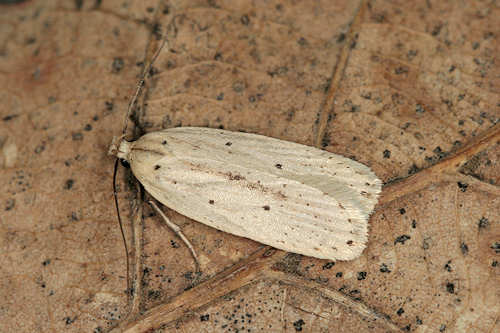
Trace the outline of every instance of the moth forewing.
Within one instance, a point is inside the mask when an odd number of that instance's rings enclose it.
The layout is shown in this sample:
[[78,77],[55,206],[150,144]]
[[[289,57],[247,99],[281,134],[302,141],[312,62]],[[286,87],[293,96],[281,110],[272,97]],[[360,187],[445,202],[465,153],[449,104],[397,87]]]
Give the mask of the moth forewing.
[[120,141],[115,155],[128,161],[134,174],[152,196],[166,206],[184,215],[214,228],[263,243],[284,250],[319,258],[349,260],[360,255],[366,244],[369,217],[377,201],[382,183],[367,166],[342,156],[307,146],[258,135],[206,128],[180,127],[146,134],[134,142]]

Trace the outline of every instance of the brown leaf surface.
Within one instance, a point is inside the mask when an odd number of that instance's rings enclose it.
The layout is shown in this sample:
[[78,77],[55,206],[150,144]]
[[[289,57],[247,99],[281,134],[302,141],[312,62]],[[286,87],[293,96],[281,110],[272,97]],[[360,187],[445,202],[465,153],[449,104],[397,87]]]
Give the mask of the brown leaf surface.
[[[135,332],[166,331],[199,332],[222,331],[383,332],[404,330],[422,332],[495,332],[500,330],[500,167],[500,87],[498,3],[486,1],[221,1],[36,1],[0,6],[0,80],[2,84],[0,114],[0,238],[0,332]],[[187,248],[140,199],[129,172],[119,171],[121,207],[130,249],[132,296],[127,296],[126,262],[112,198],[112,159],[106,155],[112,137],[120,134],[126,107],[143,64],[150,59],[167,24],[170,49],[162,51],[132,123],[130,136],[173,126],[205,126],[247,131],[320,147],[367,163],[385,182],[382,198],[371,219],[368,247],[360,258],[347,262],[331,262],[285,253],[207,227],[169,210],[167,214],[181,227],[200,255],[202,276],[194,274],[194,263]]]

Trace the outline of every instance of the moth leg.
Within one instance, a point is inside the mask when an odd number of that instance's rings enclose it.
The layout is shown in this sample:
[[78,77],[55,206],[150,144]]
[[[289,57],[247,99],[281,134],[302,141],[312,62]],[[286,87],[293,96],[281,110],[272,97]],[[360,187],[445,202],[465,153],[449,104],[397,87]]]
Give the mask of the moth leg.
[[178,237],[182,239],[182,240],[189,249],[195,261],[196,267],[196,272],[200,272],[200,265],[197,254],[196,253],[193,246],[187,238],[182,232],[181,228],[169,220],[169,219],[162,211],[154,202],[150,200],[148,202],[157,212],[163,219],[167,225]]

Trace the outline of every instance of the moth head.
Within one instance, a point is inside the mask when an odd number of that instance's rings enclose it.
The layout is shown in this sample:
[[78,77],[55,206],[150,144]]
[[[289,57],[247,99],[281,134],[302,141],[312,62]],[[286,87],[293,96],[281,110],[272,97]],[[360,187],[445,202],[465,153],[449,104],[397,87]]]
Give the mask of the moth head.
[[122,160],[127,161],[129,160],[130,147],[131,143],[125,140],[124,136],[119,136],[121,137],[113,137],[113,139],[108,151],[108,154],[116,157]]

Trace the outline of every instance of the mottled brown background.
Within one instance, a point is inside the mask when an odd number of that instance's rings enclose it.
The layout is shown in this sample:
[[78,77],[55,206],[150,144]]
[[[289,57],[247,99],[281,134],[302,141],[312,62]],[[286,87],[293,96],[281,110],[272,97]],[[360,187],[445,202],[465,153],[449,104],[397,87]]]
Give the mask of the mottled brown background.
[[[500,166],[500,55],[499,6],[495,1],[281,1],[218,0],[196,1],[52,1],[0,5],[0,332],[103,332],[111,331],[250,332],[366,332],[408,331],[425,332],[492,332],[500,330]],[[356,159],[370,166],[385,183],[381,199],[371,219],[368,247],[360,258],[347,262],[330,262],[272,250],[254,242],[219,232],[168,210],[168,215],[183,228],[201,257],[202,275],[197,277],[189,251],[139,199],[129,172],[119,171],[120,198],[131,256],[134,296],[126,296],[126,260],[113,206],[111,186],[113,161],[106,153],[113,136],[120,133],[127,105],[144,62],[150,59],[168,25],[169,50],[162,51],[130,127],[130,136],[162,128],[192,125],[248,131],[315,146]]]

